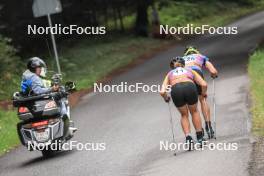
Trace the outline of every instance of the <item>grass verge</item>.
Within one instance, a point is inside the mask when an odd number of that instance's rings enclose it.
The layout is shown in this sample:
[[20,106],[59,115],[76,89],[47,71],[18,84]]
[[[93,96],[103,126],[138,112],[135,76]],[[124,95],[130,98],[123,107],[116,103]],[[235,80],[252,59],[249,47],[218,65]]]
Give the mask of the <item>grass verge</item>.
[[242,5],[238,3],[232,2],[209,2],[203,1],[192,3],[184,2],[180,2],[170,1],[166,6],[161,9],[159,13],[162,24],[166,24],[170,26],[183,26],[187,24],[193,24],[196,26],[200,26],[204,24],[215,26],[220,26],[225,25],[244,15],[259,11],[264,9],[264,1],[256,2],[250,5]]
[[250,79],[250,84],[252,100],[252,108],[251,110],[253,118],[252,119],[253,128],[252,129],[253,133],[258,136],[264,136],[264,93],[263,89],[264,85],[264,76],[263,78],[264,72],[264,47],[262,47],[256,51],[251,57],[249,61],[248,71]]
[[168,45],[172,42],[167,40],[162,40],[150,38],[144,38],[140,37],[130,36],[122,37],[121,36],[114,38],[110,37],[103,39],[95,40],[91,41],[87,40],[81,40],[78,44],[71,47],[71,43],[66,43],[60,51],[64,51],[61,56],[62,66],[66,80],[67,79],[73,80],[77,82],[78,89],[83,89],[92,87],[94,82],[105,77],[109,73],[116,69],[131,63],[134,59],[139,57],[145,53],[149,53],[155,49],[165,45]]
[[0,110],[0,149],[0,155],[7,152],[14,146],[18,145],[19,143],[16,127],[17,122],[19,121],[16,115],[16,112],[12,111],[6,111]]

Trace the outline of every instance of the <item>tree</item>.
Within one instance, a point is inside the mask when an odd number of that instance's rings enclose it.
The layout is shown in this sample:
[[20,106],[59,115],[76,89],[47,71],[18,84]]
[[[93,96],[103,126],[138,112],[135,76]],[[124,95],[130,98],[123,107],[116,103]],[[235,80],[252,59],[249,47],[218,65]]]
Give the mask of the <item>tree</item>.
[[141,1],[143,0],[137,0],[137,7],[136,12],[137,10],[136,19],[135,30],[138,35],[143,36],[148,36],[148,26],[149,22],[148,17],[148,7],[154,2],[151,0],[147,0]]

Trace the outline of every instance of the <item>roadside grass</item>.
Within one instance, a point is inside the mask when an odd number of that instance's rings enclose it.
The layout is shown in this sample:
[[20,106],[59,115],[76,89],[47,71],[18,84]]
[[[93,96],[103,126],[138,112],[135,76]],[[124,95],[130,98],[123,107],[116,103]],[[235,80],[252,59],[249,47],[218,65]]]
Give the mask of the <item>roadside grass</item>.
[[264,9],[264,5],[263,1],[257,2],[253,5],[249,5],[247,6],[232,2],[197,2],[193,3],[183,2],[174,2],[172,1],[166,6],[161,9],[159,13],[162,24],[166,24],[170,26],[183,26],[187,24],[194,24],[194,26],[200,26],[204,24],[215,26],[220,26],[225,25],[244,15],[252,13]]
[[219,26],[228,24],[235,20],[240,18],[246,15],[263,10],[264,8],[264,2],[262,1],[253,6],[239,6],[236,4],[234,4],[230,3],[230,6],[225,7],[221,7],[224,9],[218,9],[221,11],[216,12],[216,15],[213,15],[203,18],[203,20],[200,20],[196,22],[195,23],[196,26],[204,24],[206,24],[206,22],[210,21],[209,25],[214,26]]
[[12,111],[4,111],[0,109],[0,148],[0,155],[7,152],[13,147],[19,144],[19,141],[17,133],[16,126],[17,122],[19,121],[16,115],[16,112]]
[[264,72],[264,47],[261,47],[263,48],[257,50],[251,57],[249,61],[248,71],[250,79],[250,85],[252,100],[252,106],[251,110],[253,118],[252,119],[253,128],[252,129],[253,133],[258,136],[264,136],[264,93],[263,89],[264,85],[264,77],[263,79]]
[[[166,45],[168,45],[172,42],[168,40],[161,40],[157,39],[149,38],[136,37],[131,35],[126,37],[116,36],[116,38],[110,37],[104,39],[92,40],[94,41],[86,40],[82,40],[77,44],[73,46],[69,43],[65,43],[61,50],[61,57],[63,74],[66,80],[72,80],[77,82],[78,89],[83,89],[91,87],[95,81],[103,78],[112,71],[120,67],[124,66],[128,64],[143,54],[152,51],[156,48]],[[54,61],[52,65],[55,65]]]
[[[148,38],[136,37],[132,35],[120,34],[116,35],[107,35],[103,37],[96,37],[88,39],[70,41],[66,41],[60,45],[59,53],[64,79],[65,80],[72,80],[76,82],[78,89],[84,89],[89,88],[98,80],[103,78],[112,71],[128,64],[143,54],[170,43],[172,41]],[[160,16],[162,24],[177,25],[184,25],[188,23],[218,25],[224,25],[241,16],[261,9],[263,6],[254,7],[234,6],[233,7],[222,5],[225,10],[223,11],[219,11],[221,5],[214,6],[213,4],[205,4],[201,5],[200,2],[193,4],[182,5],[173,4],[161,9]],[[16,124],[18,120],[14,111],[4,111],[0,109],[0,155],[19,143],[16,131]],[[0,82],[1,90],[4,94],[0,94],[0,100],[4,100],[9,99],[13,92],[19,89],[18,85],[20,82],[20,75],[9,75],[9,73],[5,79],[11,79],[11,82],[7,80]],[[48,63],[49,69],[56,70],[56,66],[53,58],[45,56],[44,57]],[[134,20],[134,17],[127,17],[124,22],[126,30],[130,26]],[[21,64],[16,67],[21,69]],[[16,72],[21,71],[17,69]]]

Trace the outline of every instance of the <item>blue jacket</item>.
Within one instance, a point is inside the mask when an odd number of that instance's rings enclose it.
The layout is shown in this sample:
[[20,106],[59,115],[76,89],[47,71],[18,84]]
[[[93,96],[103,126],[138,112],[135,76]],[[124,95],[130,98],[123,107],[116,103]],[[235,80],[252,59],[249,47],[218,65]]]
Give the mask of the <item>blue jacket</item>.
[[23,74],[22,78],[21,87],[23,93],[26,94],[32,94],[38,95],[47,93],[51,92],[51,88],[46,88],[43,83],[42,79],[37,75],[28,70],[26,70]]

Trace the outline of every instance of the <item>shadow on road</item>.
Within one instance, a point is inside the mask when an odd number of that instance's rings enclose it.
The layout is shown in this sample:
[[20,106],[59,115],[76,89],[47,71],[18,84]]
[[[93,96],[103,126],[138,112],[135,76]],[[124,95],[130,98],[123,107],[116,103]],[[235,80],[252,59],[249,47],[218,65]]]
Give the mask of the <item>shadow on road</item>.
[[52,156],[50,157],[46,157],[40,156],[36,158],[34,158],[21,164],[20,167],[22,168],[35,165],[36,164],[43,163],[47,161],[56,159],[67,156],[68,155],[70,155],[76,152],[76,150],[71,150],[67,151],[61,151],[56,153]]

